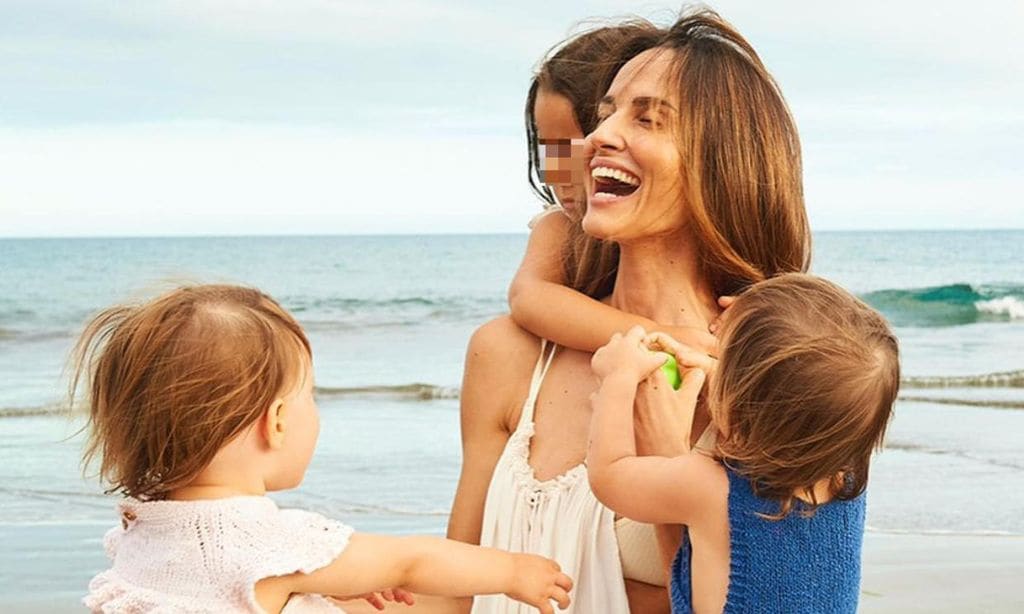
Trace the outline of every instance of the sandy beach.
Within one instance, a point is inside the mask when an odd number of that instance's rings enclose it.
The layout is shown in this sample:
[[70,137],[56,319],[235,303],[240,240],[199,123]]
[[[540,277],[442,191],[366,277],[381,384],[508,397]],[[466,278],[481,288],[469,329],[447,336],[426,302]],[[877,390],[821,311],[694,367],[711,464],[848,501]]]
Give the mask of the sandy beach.
[[[985,536],[938,534],[904,534],[868,533],[865,537],[862,586],[858,612],[878,614],[919,613],[961,613],[1010,614],[1024,611],[1024,594],[1019,589],[1024,576],[1024,536]],[[389,607],[385,612],[444,612],[425,603],[413,610],[396,606]],[[377,611],[367,604],[345,604],[349,614],[363,614]]]
[[953,613],[1016,613],[1024,611],[1024,593],[1020,591],[1024,573],[1024,536],[933,535],[868,533],[865,538],[862,585],[859,611],[867,613]]

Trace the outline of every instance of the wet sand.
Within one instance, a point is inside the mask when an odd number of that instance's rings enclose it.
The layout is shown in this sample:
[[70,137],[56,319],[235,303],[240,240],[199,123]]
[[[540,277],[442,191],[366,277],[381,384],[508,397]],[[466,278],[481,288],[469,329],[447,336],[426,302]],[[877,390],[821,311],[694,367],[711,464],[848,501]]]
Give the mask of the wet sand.
[[862,586],[859,611],[866,613],[963,613],[1024,613],[1024,536],[937,535],[868,533],[865,537]]

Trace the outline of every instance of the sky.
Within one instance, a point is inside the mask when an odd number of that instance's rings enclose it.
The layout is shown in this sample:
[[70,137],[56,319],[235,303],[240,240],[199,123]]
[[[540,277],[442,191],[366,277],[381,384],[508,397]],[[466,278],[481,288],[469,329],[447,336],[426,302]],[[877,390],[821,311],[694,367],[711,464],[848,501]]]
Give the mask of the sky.
[[[146,1],[3,0],[0,4],[0,237],[298,234],[375,234],[526,232],[526,222],[541,206],[527,187],[522,107],[533,70],[548,48],[585,25],[638,14],[667,26],[682,4],[642,2],[493,2],[352,0]],[[974,3],[914,0],[843,3],[733,0],[708,3],[749,39],[778,81],[795,115],[802,139],[807,205],[814,230],[1024,228],[1024,1],[996,0]]]

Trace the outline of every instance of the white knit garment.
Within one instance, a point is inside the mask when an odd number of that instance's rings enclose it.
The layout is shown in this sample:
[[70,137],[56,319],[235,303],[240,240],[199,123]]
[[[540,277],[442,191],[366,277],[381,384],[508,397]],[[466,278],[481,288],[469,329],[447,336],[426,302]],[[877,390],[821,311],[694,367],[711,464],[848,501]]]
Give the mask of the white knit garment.
[[[332,563],[347,546],[353,528],[311,512],[299,510],[282,510],[268,497],[255,496],[195,501],[126,501],[118,505],[123,524],[107,532],[104,539],[104,549],[113,562],[112,568],[93,577],[83,603],[94,612],[113,613],[157,612],[161,613],[264,612],[255,599],[254,586],[263,578],[299,572],[308,573]],[[282,612],[343,612],[333,601],[318,595],[293,595]]]

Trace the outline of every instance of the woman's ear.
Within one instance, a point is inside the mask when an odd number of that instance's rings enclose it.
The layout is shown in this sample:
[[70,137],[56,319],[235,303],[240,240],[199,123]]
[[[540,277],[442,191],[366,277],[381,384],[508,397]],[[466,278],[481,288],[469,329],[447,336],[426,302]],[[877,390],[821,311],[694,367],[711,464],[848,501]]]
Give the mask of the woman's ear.
[[265,412],[263,423],[263,433],[266,444],[272,450],[278,450],[283,446],[286,430],[286,407],[283,399],[276,399]]

